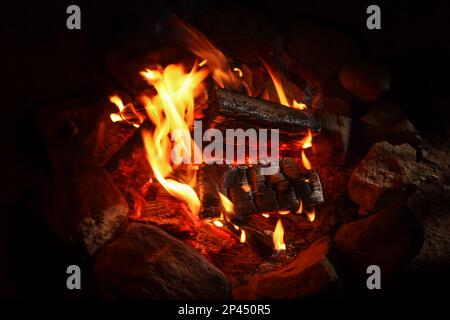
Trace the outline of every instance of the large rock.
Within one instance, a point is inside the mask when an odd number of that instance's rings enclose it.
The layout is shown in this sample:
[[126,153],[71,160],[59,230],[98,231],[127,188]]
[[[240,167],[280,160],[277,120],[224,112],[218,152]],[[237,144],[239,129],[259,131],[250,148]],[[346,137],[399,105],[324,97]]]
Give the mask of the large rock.
[[376,103],[370,107],[366,114],[361,117],[361,121],[363,125],[365,137],[370,142],[386,141],[392,144],[399,144],[408,143],[414,146],[421,144],[421,139],[415,126],[411,123],[398,106],[397,106],[391,102],[382,102],[380,103]]
[[250,279],[247,285],[237,289],[235,292],[235,298],[242,299],[298,299],[307,297],[322,296],[335,296],[339,294],[340,290],[340,282],[337,273],[329,259],[332,255],[329,241],[319,240],[303,251],[291,262],[275,270],[264,273],[257,274]]
[[[55,170],[61,172],[68,168],[82,164],[87,165],[95,164],[102,165],[108,161],[118,150],[122,148],[135,131],[134,126],[121,122],[113,123],[110,118],[110,113],[117,112],[117,107],[108,101],[106,92],[103,97],[86,97],[56,102],[40,110],[37,115],[37,122],[43,134],[49,157]],[[125,103],[129,102],[125,98]]]
[[226,299],[231,297],[230,282],[221,271],[212,265],[202,256],[193,249],[154,226],[131,222],[124,233],[115,241],[104,247],[99,253],[94,263],[93,270],[99,293],[102,298],[115,299],[121,298],[134,299]]
[[[366,268],[371,265],[377,265],[381,268],[382,279],[389,279],[405,266],[417,253],[422,246],[423,238],[423,230],[419,221],[407,208],[404,204],[398,202],[366,218],[350,223],[343,225],[337,232],[335,236],[335,243],[342,253],[351,270],[353,275],[357,275],[360,279],[367,279]],[[365,286],[365,280],[362,282]]]
[[92,255],[104,244],[118,234],[124,226],[127,220],[128,206],[125,200],[108,175],[103,169],[93,166],[81,166],[64,173],[51,177],[38,195],[38,199],[31,204],[33,210],[38,210],[40,215],[44,218],[54,232],[65,242],[80,250],[82,254]]
[[386,142],[381,142],[372,146],[365,158],[359,163],[352,173],[349,180],[348,189],[350,198],[364,209],[370,211],[374,211],[394,202],[406,199],[415,189],[420,182],[420,177],[426,170],[423,164],[416,162],[416,150],[406,143],[398,146],[394,146]]
[[388,91],[390,87],[390,74],[388,70],[368,62],[357,62],[344,66],[341,70],[339,76],[340,81],[343,87],[357,98],[365,102],[373,102],[384,93]]

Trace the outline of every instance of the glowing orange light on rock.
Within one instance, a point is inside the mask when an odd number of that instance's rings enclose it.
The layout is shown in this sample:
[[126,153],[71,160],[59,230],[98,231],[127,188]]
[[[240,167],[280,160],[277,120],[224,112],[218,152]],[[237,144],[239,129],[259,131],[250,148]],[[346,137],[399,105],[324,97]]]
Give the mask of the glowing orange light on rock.
[[281,220],[279,219],[276,225],[273,235],[273,240],[274,246],[277,251],[286,250],[286,246],[284,242],[284,229]]

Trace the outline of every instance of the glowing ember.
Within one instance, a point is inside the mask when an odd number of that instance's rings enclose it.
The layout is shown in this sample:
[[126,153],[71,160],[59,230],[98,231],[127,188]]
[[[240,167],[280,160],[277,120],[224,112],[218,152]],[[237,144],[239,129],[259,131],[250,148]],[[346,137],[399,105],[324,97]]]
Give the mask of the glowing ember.
[[261,216],[265,218],[269,218],[271,216],[267,213],[262,213]]
[[277,212],[281,215],[286,215],[290,213],[290,211],[288,210],[281,210]]
[[245,230],[241,229],[240,241],[241,243],[245,243],[246,241],[246,235]]
[[286,250],[286,246],[284,242],[284,229],[282,224],[281,219],[279,219],[276,225],[273,235],[273,240],[274,246],[277,251]]
[[250,193],[251,189],[249,185],[245,184],[246,185],[242,185],[241,187],[243,191],[248,193],[249,191]]
[[172,143],[169,136],[172,135],[173,145],[180,146],[174,156],[178,163],[181,163],[180,159],[189,155],[184,154],[184,150],[191,150],[189,144],[193,144],[192,139],[185,141],[182,136],[172,134],[178,130],[189,132],[189,126],[193,124],[194,116],[194,98],[201,92],[201,83],[206,77],[208,73],[204,71],[197,71],[194,67],[189,74],[185,72],[183,66],[177,65],[169,65],[163,70],[146,70],[140,74],[157,90],[157,95],[152,97],[144,96],[142,99],[149,118],[155,126],[154,132],[143,130],[142,135],[149,163],[157,180],[171,195],[187,204],[191,212],[197,215],[200,208],[200,201],[192,186],[195,182],[195,171],[192,166],[186,168],[183,182],[167,178],[173,171],[171,160]]

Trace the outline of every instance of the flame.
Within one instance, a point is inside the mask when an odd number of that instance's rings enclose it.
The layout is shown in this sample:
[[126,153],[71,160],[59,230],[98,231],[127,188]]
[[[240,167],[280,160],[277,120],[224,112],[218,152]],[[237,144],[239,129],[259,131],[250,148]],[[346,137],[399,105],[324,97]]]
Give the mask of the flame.
[[[155,126],[154,132],[143,130],[142,135],[149,163],[158,182],[174,197],[185,202],[192,213],[198,214],[200,207],[200,201],[192,186],[195,182],[195,168],[191,166],[187,168],[183,183],[167,178],[173,171],[171,164],[171,141],[169,137],[175,130],[185,129],[189,133],[189,126],[193,124],[194,116],[194,98],[200,94],[202,88],[201,83],[206,77],[208,73],[202,70],[198,71],[194,67],[190,73],[186,73],[182,65],[169,65],[165,69],[159,68],[155,70],[146,70],[140,73],[157,91],[157,95],[152,97],[143,96],[143,102],[149,118]],[[183,156],[183,150],[190,150],[191,145],[185,144],[193,144],[192,138],[187,143],[184,138],[173,135],[174,144],[183,146],[176,155],[177,160]]]
[[124,106],[122,99],[118,95],[110,96],[110,102],[116,105],[119,110],[119,113],[111,113],[110,118],[112,122],[119,122],[124,121],[132,125],[137,128],[138,128],[143,121],[144,121],[144,117],[136,110],[134,106],[131,102]]
[[220,192],[218,192],[219,196],[222,206],[225,211],[226,215],[228,215],[229,216],[234,214],[234,204],[224,195]]
[[239,77],[242,78],[243,76],[243,71],[240,69],[236,67],[232,70],[236,72],[237,72]]
[[226,56],[204,35],[193,27],[187,25],[183,22],[179,20],[174,20],[179,29],[182,33],[180,39],[186,47],[189,50],[200,59],[208,61],[205,63],[211,71],[214,80],[221,88],[231,88],[237,90],[243,87],[243,82],[230,67],[230,64]]
[[222,222],[218,219],[214,219],[213,222],[213,223],[215,226],[220,228],[224,226]]
[[284,242],[284,229],[282,224],[281,219],[278,219],[273,235],[273,240],[274,246],[277,251],[286,250],[286,246]]
[[241,229],[240,241],[241,243],[245,243],[246,241],[246,234],[245,230]]
[[247,184],[243,184],[245,185],[241,185],[242,190],[247,193],[251,191],[251,189],[249,185]]
[[307,170],[311,170],[312,168],[310,161],[308,159],[305,154],[304,150],[303,149],[301,155],[302,157],[302,161],[304,166]]
[[290,106],[286,94],[282,85],[282,82],[278,74],[272,70],[270,66],[264,61],[262,61],[270,76],[275,87],[279,100],[281,104],[286,106]]
[[293,100],[293,105],[291,106],[300,110],[304,110],[308,108],[307,107],[304,103],[297,102],[296,100]]
[[261,216],[265,218],[269,218],[270,216],[270,214],[266,213],[262,213]]
[[315,220],[315,209],[314,207],[312,208],[311,209],[306,211],[306,215],[307,215],[309,221],[312,222]]
[[303,210],[303,203],[301,199],[299,197],[299,207],[296,213],[299,214],[301,214]]
[[277,212],[281,215],[286,215],[290,213],[290,210],[281,210]]
[[312,146],[312,134],[310,128],[308,128],[308,131],[306,136],[302,141],[302,148],[304,149],[311,148]]

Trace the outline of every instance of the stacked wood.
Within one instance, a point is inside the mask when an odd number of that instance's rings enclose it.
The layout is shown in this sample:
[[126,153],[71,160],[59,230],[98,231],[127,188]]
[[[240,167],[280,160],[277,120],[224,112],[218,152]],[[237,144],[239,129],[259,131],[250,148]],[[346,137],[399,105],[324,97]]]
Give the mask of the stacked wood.
[[255,167],[248,169],[248,175],[251,188],[254,193],[254,197],[256,205],[261,212],[266,211],[271,211],[278,210],[279,207],[275,192],[272,187],[268,185],[266,176],[261,174],[261,167]]
[[227,189],[227,194],[229,198],[233,203],[235,212],[238,218],[246,219],[249,215],[258,212],[258,210],[255,204],[252,192],[247,179],[247,168],[244,166],[231,169],[227,174],[224,187]]
[[227,165],[221,165],[214,164],[201,166],[197,172],[197,181],[196,190],[201,203],[200,215],[205,218],[210,217],[216,217],[220,216],[222,209],[220,198],[218,193],[227,194],[223,187],[224,175],[231,168]]
[[[268,212],[279,210],[297,210],[301,204],[305,207],[313,207],[324,202],[322,185],[317,170],[312,170],[300,169],[292,158],[285,158],[280,161],[279,171],[272,175],[262,175],[260,170],[265,167],[262,165],[255,165],[251,167],[241,166],[234,168],[229,168],[223,177],[223,183],[221,187],[214,183],[208,182],[210,185],[205,185],[204,177],[198,180],[203,189],[216,190],[221,188],[223,192],[230,200],[234,205],[235,215],[233,222],[240,224],[246,222],[251,214]],[[211,201],[201,201],[204,206],[212,204],[210,208],[203,208],[203,212],[209,212],[218,217],[221,211],[216,211],[217,205],[217,200]],[[201,194],[208,194],[207,190]],[[203,169],[204,170],[210,170],[213,168]]]

